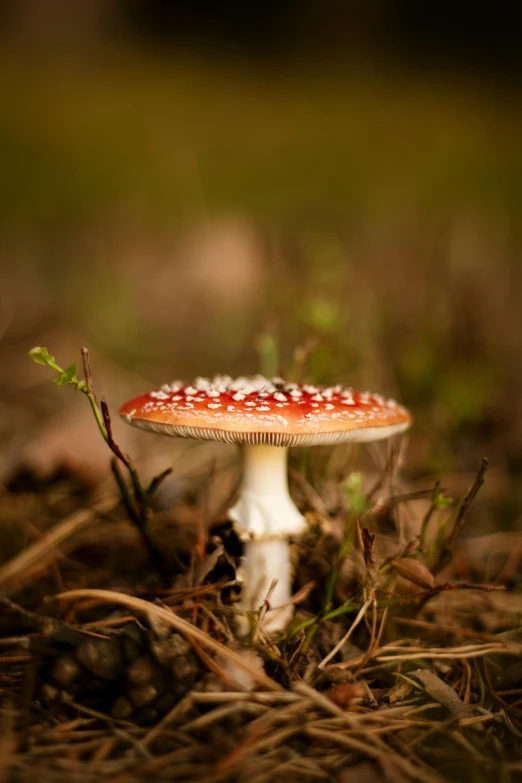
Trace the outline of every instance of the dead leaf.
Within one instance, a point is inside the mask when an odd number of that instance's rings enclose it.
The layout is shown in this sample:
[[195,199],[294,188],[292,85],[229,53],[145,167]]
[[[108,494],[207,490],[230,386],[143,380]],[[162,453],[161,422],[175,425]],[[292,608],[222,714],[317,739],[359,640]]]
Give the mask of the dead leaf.
[[368,692],[368,686],[363,682],[357,682],[353,683],[344,683],[337,686],[325,693],[331,701],[343,709],[349,709],[355,700],[367,700]]
[[367,528],[359,527],[359,533],[363,555],[366,567],[369,568],[373,566],[376,561],[375,538],[375,534],[372,534]]
[[388,694],[388,698],[391,705],[395,704],[406,700],[411,692],[412,688],[411,684],[407,682],[398,681],[392,688]]
[[341,684],[348,683],[352,684],[355,683],[356,679],[353,673],[348,670],[342,668],[338,666],[331,666],[325,671],[325,675],[331,683],[336,683]]
[[410,674],[420,680],[426,691],[433,699],[443,706],[455,717],[461,719],[474,717],[475,713],[473,709],[462,701],[454,690],[446,683],[430,671],[422,669],[418,669]]
[[425,589],[432,589],[435,585],[435,581],[433,576],[424,563],[417,559],[409,557],[405,557],[392,561],[391,564],[398,574],[409,581]]

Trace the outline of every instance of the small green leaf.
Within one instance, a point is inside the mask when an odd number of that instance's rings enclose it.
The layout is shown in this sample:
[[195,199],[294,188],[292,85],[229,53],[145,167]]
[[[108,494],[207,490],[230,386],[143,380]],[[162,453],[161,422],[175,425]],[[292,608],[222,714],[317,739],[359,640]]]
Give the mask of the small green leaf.
[[48,351],[46,347],[37,346],[33,348],[28,352],[28,356],[33,359],[35,363],[46,366],[50,366],[55,363],[55,357],[51,356]]
[[442,491],[436,495],[435,499],[434,504],[436,508],[443,509],[449,506],[454,502],[452,497],[446,496]]
[[359,515],[368,510],[369,504],[367,499],[363,491],[364,476],[361,472],[353,471],[342,484],[341,487],[345,494],[349,507],[353,513]]
[[54,383],[58,386],[62,386],[74,383],[76,380],[77,382],[76,374],[78,370],[78,365],[75,363],[66,370],[62,372],[58,377],[54,379]]

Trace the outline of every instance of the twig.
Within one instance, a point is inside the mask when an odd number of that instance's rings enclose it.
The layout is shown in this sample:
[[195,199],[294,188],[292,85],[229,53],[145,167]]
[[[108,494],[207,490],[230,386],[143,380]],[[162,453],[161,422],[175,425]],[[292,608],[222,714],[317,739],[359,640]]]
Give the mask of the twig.
[[[130,518],[139,530],[152,562],[165,579],[169,578],[171,570],[149,526],[150,514],[150,499],[162,480],[170,473],[170,468],[154,478],[146,490],[142,486],[136,469],[129,456],[124,453],[113,438],[110,413],[107,404],[103,399],[99,405],[96,398],[90,365],[88,348],[81,348],[85,379],[80,381],[77,376],[78,364],[74,364],[66,370],[59,366],[53,356],[44,347],[34,347],[28,354],[37,363],[49,367],[59,374],[54,383],[60,386],[71,385],[78,391],[83,392],[88,398],[100,432],[105,441],[115,456],[125,467],[128,471],[132,488],[132,497],[115,462],[111,462],[111,467]],[[175,564],[180,568],[180,561]]]
[[[138,529],[153,565],[167,580],[170,575],[170,569],[162,551],[157,543],[154,535],[150,528],[150,517],[151,511],[149,503],[150,495],[142,486],[136,469],[130,458],[124,454],[113,438],[110,413],[106,402],[102,399],[101,408],[104,423],[107,433],[107,443],[115,455],[125,466],[129,474],[133,491],[133,503],[115,460],[111,460],[111,468],[119,487],[122,498],[131,519]],[[162,479],[158,476],[156,480],[156,488]],[[165,470],[161,476],[169,475]],[[178,569],[182,563],[177,561]]]
[[483,457],[479,470],[475,479],[469,490],[459,503],[457,509],[455,521],[454,525],[439,554],[435,564],[431,571],[435,574],[439,573],[446,564],[451,555],[451,546],[454,541],[460,534],[462,530],[466,513],[484,482],[488,468],[488,459]]
[[81,349],[82,358],[83,362],[85,379],[87,385],[88,393],[91,394],[97,404],[97,400],[93,384],[91,371],[90,368],[89,353],[87,348],[84,345]]
[[172,468],[169,467],[153,478],[150,483],[146,491],[147,499],[151,499],[160,485],[172,472]]

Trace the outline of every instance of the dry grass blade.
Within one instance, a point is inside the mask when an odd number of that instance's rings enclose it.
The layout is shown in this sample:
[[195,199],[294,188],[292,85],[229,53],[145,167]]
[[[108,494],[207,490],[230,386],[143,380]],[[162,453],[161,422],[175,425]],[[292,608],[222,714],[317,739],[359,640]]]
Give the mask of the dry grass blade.
[[310,727],[305,727],[304,732],[311,737],[335,744],[339,744],[362,753],[366,756],[383,762],[383,767],[393,756],[393,763],[400,771],[403,780],[412,780],[421,783],[443,783],[443,778],[433,771],[415,766],[411,762],[394,752],[388,747],[381,749],[352,736],[348,736],[340,731],[332,731]]
[[5,564],[0,570],[0,586],[6,586],[16,578],[21,576],[34,566],[42,567],[50,562],[57,547],[75,533],[93,521],[98,515],[107,513],[116,507],[120,499],[111,495],[93,504],[91,508],[77,511],[55,526],[39,539]]
[[256,716],[264,713],[271,709],[269,706],[247,702],[243,702],[238,705],[234,703],[222,705],[183,725],[183,731],[188,732],[200,730],[220,721],[222,718],[237,714],[239,710],[247,714],[251,714]]
[[313,688],[303,682],[294,685],[294,691],[311,700],[324,711],[336,717],[345,717],[345,712],[328,698]]
[[94,589],[79,589],[60,594],[56,597],[61,600],[68,600],[80,598],[98,599],[102,601],[121,604],[132,610],[152,615],[165,622],[181,634],[196,641],[205,647],[212,650],[219,655],[225,658],[247,672],[258,684],[270,690],[281,690],[281,686],[264,673],[251,666],[238,654],[215,640],[211,636],[175,614],[169,610],[133,596],[106,590]]
[[193,694],[190,693],[179,702],[147,733],[142,742],[143,746],[147,747],[161,734],[163,730],[167,728],[169,724],[173,723],[190,710],[194,703]]
[[491,654],[516,656],[520,655],[521,650],[520,645],[514,644],[510,645],[500,643],[496,644],[488,644],[449,649],[447,648],[420,648],[412,653],[402,651],[396,655],[383,655],[382,653],[392,650],[389,648],[382,648],[374,659],[380,662],[414,660],[425,658],[436,659],[449,659],[453,660],[480,657]]
[[348,640],[355,629],[360,623],[374,598],[370,598],[364,603],[351,626],[347,632],[335,646],[324,658],[318,665],[318,669],[324,669],[328,663],[339,651]]
[[271,704],[269,705],[292,703],[297,701],[301,698],[293,693],[281,690],[281,691],[269,693],[255,692],[228,691],[219,693],[211,692],[193,693],[192,698],[195,704],[209,704],[233,702],[249,701],[262,704]]

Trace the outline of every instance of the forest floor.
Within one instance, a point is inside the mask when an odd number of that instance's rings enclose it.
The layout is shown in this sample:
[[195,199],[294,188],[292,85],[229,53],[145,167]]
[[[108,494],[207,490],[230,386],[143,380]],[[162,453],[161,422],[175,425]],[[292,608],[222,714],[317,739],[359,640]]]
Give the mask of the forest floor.
[[[59,475],[37,487],[24,472],[1,493],[0,533],[6,560],[0,568],[0,696],[1,700],[0,777],[2,781],[161,781],[352,781],[514,781],[522,779],[522,647],[520,590],[522,534],[506,534],[502,549],[485,535],[483,554],[471,556],[461,535],[468,511],[486,475],[486,461],[462,499],[452,502],[440,487],[398,494],[391,479],[395,448],[369,491],[358,473],[342,485],[326,478],[319,493],[301,472],[291,472],[292,492],[309,523],[309,532],[293,546],[295,619],[286,631],[270,638],[262,630],[264,607],[250,617],[251,633],[238,639],[235,620],[240,589],[235,572],[242,549],[223,508],[204,529],[201,496],[224,477],[214,468],[203,481],[199,497],[182,497],[170,514],[151,512],[151,526],[164,554],[168,573],[151,563],[141,535],[119,495],[92,496],[70,475]],[[406,514],[415,533],[395,532]]]

